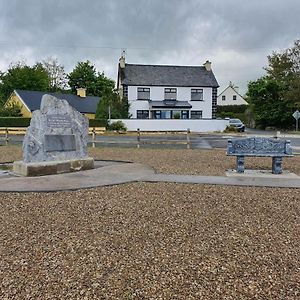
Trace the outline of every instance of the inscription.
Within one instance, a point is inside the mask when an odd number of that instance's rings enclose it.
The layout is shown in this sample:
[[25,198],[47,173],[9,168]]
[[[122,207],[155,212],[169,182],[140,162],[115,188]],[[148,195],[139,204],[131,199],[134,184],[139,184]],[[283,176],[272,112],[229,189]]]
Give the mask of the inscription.
[[55,115],[47,115],[47,126],[51,128],[60,128],[71,127],[71,119],[69,115],[61,115],[57,114]]
[[61,151],[75,151],[76,149],[75,135],[45,135],[45,148],[46,152]]
[[231,154],[235,153],[236,154],[270,154],[277,153],[281,154],[285,153],[286,149],[286,145],[285,141],[269,139],[270,138],[250,138],[246,139],[240,139],[232,140],[229,147],[228,148],[228,153]]

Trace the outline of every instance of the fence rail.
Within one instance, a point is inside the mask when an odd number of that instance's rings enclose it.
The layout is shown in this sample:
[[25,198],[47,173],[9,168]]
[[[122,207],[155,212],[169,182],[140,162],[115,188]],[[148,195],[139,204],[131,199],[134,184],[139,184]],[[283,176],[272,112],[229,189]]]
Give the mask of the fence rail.
[[[169,145],[178,145],[176,144],[186,145],[186,148],[189,149],[191,148],[190,133],[190,129],[180,132],[186,134],[186,139],[184,140],[170,140],[172,139],[156,141],[152,140],[147,140],[143,139],[143,134],[149,134],[149,132],[142,132],[139,128],[137,131],[136,139],[136,143],[138,150],[142,145],[151,144],[159,144],[164,145],[162,144]],[[131,144],[135,142],[133,141],[124,140],[122,141],[121,139],[117,141],[105,141],[98,140],[96,139],[97,135],[97,131],[92,131],[92,139],[91,144],[92,142],[92,147],[95,148],[97,143],[114,144]]]
[[3,137],[0,137],[0,141],[4,141],[6,146],[8,144],[10,140],[10,135],[24,135],[26,132],[27,127],[0,127],[0,135],[3,135]]
[[[179,132],[186,135],[186,139],[177,140],[171,139],[161,140],[157,141],[153,140],[149,140],[144,136],[150,132],[144,132],[139,129],[137,130],[136,139],[135,141],[129,140],[107,141],[97,140],[97,136],[103,135],[107,129],[104,127],[90,127],[89,130],[89,134],[92,138],[91,139],[92,147],[96,147],[96,143],[117,144],[130,144],[135,143],[138,149],[143,145],[151,144],[170,145],[178,145],[176,144],[186,145],[186,148],[189,149],[191,148],[190,134],[190,129]],[[7,146],[12,138],[9,136],[19,135],[23,135],[26,133],[27,127],[0,127],[0,141],[4,141]]]

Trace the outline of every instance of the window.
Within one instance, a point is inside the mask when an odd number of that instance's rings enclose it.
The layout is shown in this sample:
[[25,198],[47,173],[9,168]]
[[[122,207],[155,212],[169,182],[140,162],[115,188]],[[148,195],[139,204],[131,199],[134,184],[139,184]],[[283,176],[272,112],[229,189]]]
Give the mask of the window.
[[153,118],[156,119],[161,119],[161,111],[160,110],[156,110],[152,112]]
[[191,111],[191,119],[201,119],[202,117],[202,111]]
[[233,95],[233,100],[237,100],[237,96],[235,95]]
[[203,89],[191,89],[191,101],[203,101]]
[[171,119],[171,111],[169,110],[163,111],[165,110],[161,111],[161,119]]
[[165,88],[165,93],[164,91],[165,95],[165,100],[176,100],[177,98],[177,89],[175,88]]
[[224,95],[222,95],[222,101],[225,101],[226,100],[226,96]]
[[137,99],[140,100],[150,100],[150,88],[144,88],[138,87],[137,90]]
[[188,119],[189,117],[189,112],[187,111],[181,111],[181,118],[184,119]]
[[149,111],[147,110],[137,110],[137,119],[148,119],[149,117]]

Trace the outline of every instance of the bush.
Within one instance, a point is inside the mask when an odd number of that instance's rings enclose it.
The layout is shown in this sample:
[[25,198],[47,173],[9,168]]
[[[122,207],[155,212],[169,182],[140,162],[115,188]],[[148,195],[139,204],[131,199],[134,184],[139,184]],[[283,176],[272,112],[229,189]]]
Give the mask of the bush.
[[0,127],[27,127],[31,124],[30,123],[31,118],[15,117],[0,117]]
[[238,128],[237,128],[233,126],[227,126],[225,130],[224,131],[225,133],[232,132],[239,132]]
[[117,122],[113,122],[113,123],[108,125],[107,129],[109,130],[122,131],[127,131],[127,129],[125,125],[122,121],[115,121]]

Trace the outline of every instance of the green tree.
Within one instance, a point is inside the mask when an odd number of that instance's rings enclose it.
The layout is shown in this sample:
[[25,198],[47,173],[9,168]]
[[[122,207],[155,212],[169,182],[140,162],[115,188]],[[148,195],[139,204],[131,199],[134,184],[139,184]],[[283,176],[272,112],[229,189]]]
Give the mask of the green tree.
[[96,118],[99,119],[105,119],[107,120],[111,118],[112,119],[127,118],[130,116],[128,115],[129,105],[127,99],[122,99],[116,91],[112,91],[106,90],[103,94],[98,104],[96,114]]
[[268,56],[268,65],[265,69],[266,71],[266,75],[259,79],[248,84],[248,99],[252,107],[256,124],[262,127],[271,126],[282,128],[292,127],[294,122],[292,115],[293,111],[300,108],[300,40],[297,40],[292,47],[285,50],[279,53],[275,52]]
[[253,112],[255,117],[256,125],[262,128],[264,128],[268,126],[272,126],[280,128],[284,128],[290,126],[291,113],[291,109],[289,109],[287,104],[281,97],[283,88],[279,82],[267,76],[266,76],[254,81],[250,82],[248,86],[248,91],[247,95],[250,102],[253,108]]
[[12,103],[8,106],[4,106],[0,107],[0,117],[20,117],[22,116],[21,112],[21,108],[18,104],[14,103]]
[[289,106],[295,109],[300,106],[300,48],[300,40],[296,40],[291,48],[286,49],[281,53],[274,52],[268,56],[268,66],[269,67],[265,68],[269,77],[275,80],[281,84],[282,88],[282,93],[281,97]]
[[39,63],[31,67],[24,64],[25,63],[18,62],[17,64],[11,65],[7,71],[0,73],[0,81],[1,79],[0,88],[0,100],[2,104],[6,101],[12,92],[16,89],[32,90],[43,91],[48,91],[49,85],[49,77],[47,72],[43,66]]
[[112,91],[115,85],[114,81],[108,78],[102,73],[97,72],[95,67],[89,60],[84,62],[78,62],[76,66],[68,76],[68,83],[71,88],[72,92],[75,93],[77,88],[87,88],[87,95],[101,96],[107,91]]

